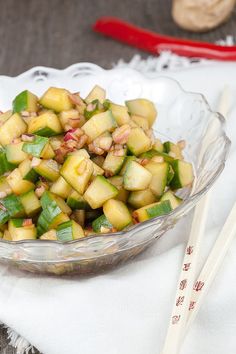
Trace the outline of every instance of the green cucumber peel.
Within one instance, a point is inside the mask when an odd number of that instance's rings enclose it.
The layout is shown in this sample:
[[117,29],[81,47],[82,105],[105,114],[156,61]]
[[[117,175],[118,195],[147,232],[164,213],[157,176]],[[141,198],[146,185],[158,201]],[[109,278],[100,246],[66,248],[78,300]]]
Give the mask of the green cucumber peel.
[[38,159],[41,155],[43,150],[48,143],[49,141],[50,140],[46,137],[35,135],[34,140],[31,142],[25,142],[23,145],[22,150],[27,153],[35,157],[38,157]]

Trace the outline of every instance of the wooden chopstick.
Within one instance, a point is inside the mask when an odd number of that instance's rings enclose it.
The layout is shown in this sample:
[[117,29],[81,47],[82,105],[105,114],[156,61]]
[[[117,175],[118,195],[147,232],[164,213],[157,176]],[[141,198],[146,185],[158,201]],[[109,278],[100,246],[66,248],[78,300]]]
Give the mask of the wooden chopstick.
[[178,354],[180,345],[187,320],[189,312],[189,305],[191,298],[194,282],[201,241],[204,235],[209,201],[209,194],[204,196],[195,209],[190,235],[185,252],[184,258],[177,287],[176,293],[168,330],[163,349],[161,354]]
[[[193,286],[195,278],[197,262],[199,255],[201,241],[205,230],[208,209],[211,191],[209,191],[207,195],[203,197],[199,203],[195,208],[194,215],[189,238],[186,249],[178,283],[173,307],[168,329],[163,348],[162,354],[178,354],[188,318],[189,312],[189,306],[191,299]],[[222,114],[226,116],[228,112],[230,95],[228,87],[225,87],[221,95],[219,102],[218,111]],[[204,145],[210,142],[214,134],[214,124],[213,124],[208,135],[204,140]],[[201,158],[204,150],[202,148],[199,155],[199,161]]]
[[218,271],[233,240],[236,234],[236,201],[220,233],[215,243],[213,248],[210,253],[205,264],[202,269],[193,289],[191,300],[189,308],[189,312],[185,333],[191,324],[194,320],[213,281]]

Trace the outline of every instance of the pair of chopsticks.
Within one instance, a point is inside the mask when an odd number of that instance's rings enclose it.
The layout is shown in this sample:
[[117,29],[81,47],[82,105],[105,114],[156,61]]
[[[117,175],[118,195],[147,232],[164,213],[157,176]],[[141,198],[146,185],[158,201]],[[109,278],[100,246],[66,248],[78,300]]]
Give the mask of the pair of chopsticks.
[[[181,345],[188,328],[195,318],[203,302],[208,290],[211,285],[236,233],[236,202],[234,205],[215,243],[196,281],[196,270],[200,252],[200,248],[205,230],[211,192],[210,190],[196,206],[192,223],[190,234],[185,253],[177,287],[175,299],[168,329],[163,349],[161,354],[179,354]],[[221,96],[218,111],[226,117],[229,109],[229,91],[226,87]],[[211,138],[211,131],[208,138]]]
[[228,61],[236,61],[236,46],[223,46],[205,42],[186,39],[177,38],[156,33],[149,30],[138,27],[114,17],[103,17],[98,19],[93,26],[93,30],[106,36],[153,54],[159,54],[163,51],[170,51],[178,55],[197,58],[204,58]]

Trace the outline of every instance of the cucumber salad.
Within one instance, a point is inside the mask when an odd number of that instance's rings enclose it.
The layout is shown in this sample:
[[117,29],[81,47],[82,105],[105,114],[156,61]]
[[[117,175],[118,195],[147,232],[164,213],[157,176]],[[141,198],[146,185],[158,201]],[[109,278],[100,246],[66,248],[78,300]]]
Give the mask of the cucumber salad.
[[17,95],[13,101],[11,110],[0,114],[0,237],[9,241],[18,241],[28,239],[56,240],[64,242],[85,237],[89,235],[121,231],[134,224],[169,213],[183,201],[176,194],[176,190],[186,187],[190,188],[194,178],[192,165],[183,158],[184,141],[174,142],[168,141],[162,142],[154,137],[152,128],[157,116],[156,108],[150,100],[139,98],[126,101],[124,105],[119,105],[108,100],[104,89],[96,85],[85,99],[78,93],[72,93],[62,88],[50,87],[41,98],[26,90]]

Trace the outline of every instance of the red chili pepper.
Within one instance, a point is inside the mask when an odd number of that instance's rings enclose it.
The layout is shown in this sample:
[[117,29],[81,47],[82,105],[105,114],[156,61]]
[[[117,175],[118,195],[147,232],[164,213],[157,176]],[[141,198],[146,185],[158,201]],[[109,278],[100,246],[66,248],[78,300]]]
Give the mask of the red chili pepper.
[[229,61],[233,61],[236,60],[236,46],[223,46],[205,42],[177,38],[160,34],[144,29],[138,27],[121,20],[114,17],[102,17],[93,25],[93,30],[120,41],[153,54],[158,54],[164,50],[168,50],[179,55],[190,57],[195,57]]

